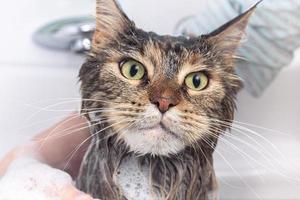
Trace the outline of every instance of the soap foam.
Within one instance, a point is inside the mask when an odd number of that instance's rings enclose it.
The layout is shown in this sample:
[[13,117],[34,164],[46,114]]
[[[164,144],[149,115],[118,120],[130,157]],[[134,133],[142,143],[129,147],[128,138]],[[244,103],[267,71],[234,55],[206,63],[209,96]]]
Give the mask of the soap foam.
[[47,165],[43,164],[32,158],[19,158],[13,162],[4,177],[0,178],[0,200],[60,200],[58,196],[59,191],[64,187],[68,185],[72,184],[72,178],[66,173],[62,171],[54,169]]
[[121,187],[122,191],[126,197],[127,199],[134,200],[149,200],[158,199],[153,197],[151,190],[149,179],[149,168],[143,168],[139,167],[138,162],[135,157],[128,157],[124,159],[123,159],[121,164],[115,176],[116,176],[116,180],[117,184]]

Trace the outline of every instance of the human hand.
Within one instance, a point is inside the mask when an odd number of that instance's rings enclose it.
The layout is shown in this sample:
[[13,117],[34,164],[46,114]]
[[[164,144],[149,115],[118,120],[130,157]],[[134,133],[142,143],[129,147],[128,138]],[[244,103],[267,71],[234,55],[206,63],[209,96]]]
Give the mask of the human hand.
[[[34,137],[32,141],[27,144],[22,145],[16,148],[6,155],[4,159],[0,160],[0,199],[11,200],[52,200],[55,196],[55,200],[88,200],[93,199],[88,195],[84,194],[75,188],[72,183],[72,179],[69,174],[75,179],[77,175],[84,155],[89,143],[88,139],[90,135],[86,120],[77,113],[73,113],[67,118],[51,128]],[[82,146],[70,160],[69,156],[70,152],[73,152],[78,146]],[[65,130],[70,130],[66,134]]]

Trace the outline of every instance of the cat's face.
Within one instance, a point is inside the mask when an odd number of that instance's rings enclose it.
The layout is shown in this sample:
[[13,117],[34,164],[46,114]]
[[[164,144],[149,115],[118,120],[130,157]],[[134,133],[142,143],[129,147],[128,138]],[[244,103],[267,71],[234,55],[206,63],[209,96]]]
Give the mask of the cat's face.
[[241,85],[239,78],[235,75],[233,65],[235,51],[242,36],[252,9],[209,35],[190,39],[165,36],[159,36],[153,33],[148,33],[136,28],[132,22],[128,19],[113,0],[98,0],[97,13],[97,29],[94,36],[93,47],[90,58],[81,70],[80,77],[82,82],[83,106],[83,111],[88,113],[90,120],[94,123],[102,121],[113,130],[110,134],[117,134],[118,139],[122,140],[132,151],[142,154],[167,155],[178,153],[187,147],[197,148],[197,144],[201,141],[208,141],[210,137],[215,138],[226,128],[219,120],[232,121],[235,106],[234,98]]

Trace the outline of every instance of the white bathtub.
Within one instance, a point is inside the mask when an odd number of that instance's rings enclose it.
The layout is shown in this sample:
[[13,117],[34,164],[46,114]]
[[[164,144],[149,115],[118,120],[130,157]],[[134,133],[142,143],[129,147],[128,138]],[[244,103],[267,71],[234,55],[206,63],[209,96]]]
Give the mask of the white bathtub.
[[[220,180],[220,189],[222,199],[263,199],[300,199],[300,182],[292,182],[287,180],[300,178],[300,96],[298,85],[300,74],[300,66],[295,62],[292,66],[285,69],[261,98],[255,100],[244,91],[239,95],[238,104],[237,121],[248,123],[267,128],[274,129],[274,131],[247,126],[260,134],[275,145],[284,156],[284,158],[267,142],[249,132],[244,132],[249,136],[253,137],[259,144],[241,133],[234,131],[231,135],[253,145],[254,150],[236,139],[225,137],[232,143],[243,150],[248,156],[238,151],[234,148],[228,148],[228,142],[221,140],[217,150],[215,162],[217,173]],[[77,67],[58,66],[54,67],[48,66],[12,66],[0,67],[0,92],[1,101],[0,108],[1,113],[0,120],[0,156],[15,145],[23,141],[67,115],[72,110],[78,108],[79,102],[72,100],[53,107],[47,107],[50,111],[44,110],[40,111],[39,107],[43,107],[64,101],[68,98],[79,98],[77,76],[81,58],[79,58]],[[263,145],[265,153],[270,160],[266,159],[260,154]],[[219,155],[220,153],[225,157],[226,161]],[[65,111],[57,111],[59,109]]]
[[[239,132],[233,130],[232,136],[251,144],[251,148],[246,144],[231,137],[225,137],[229,142],[224,142],[224,139],[220,142],[217,150],[225,157],[226,161],[217,153],[215,153],[215,158],[217,173],[220,180],[221,195],[222,199],[300,199],[300,90],[297,85],[300,80],[300,66],[299,57],[297,57],[294,63],[283,71],[261,98],[255,99],[250,96],[245,92],[240,93],[238,100],[238,110],[236,120],[238,121],[252,124],[274,130],[268,130],[251,126],[245,126],[257,132],[261,136],[256,136],[250,131],[245,131],[246,136]],[[230,148],[228,147],[230,142],[237,146]],[[236,147],[243,151],[237,151]],[[253,139],[248,138],[250,135]]]

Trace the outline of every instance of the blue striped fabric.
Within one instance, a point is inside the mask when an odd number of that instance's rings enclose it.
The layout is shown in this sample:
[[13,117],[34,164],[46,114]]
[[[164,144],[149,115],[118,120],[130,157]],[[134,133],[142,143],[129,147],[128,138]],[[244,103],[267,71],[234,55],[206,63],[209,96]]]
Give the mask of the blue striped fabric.
[[[294,52],[300,45],[300,0],[264,0],[258,7],[250,22],[247,32],[247,38],[240,48],[238,53],[240,58],[237,59],[237,72],[243,79],[247,90],[254,96],[260,96],[263,92],[270,84],[278,74],[282,68],[288,66],[291,62],[294,56]],[[201,8],[196,16],[187,17],[180,22],[176,28],[175,33],[177,35],[185,34],[186,35],[202,35],[210,32],[249,8],[257,2],[256,0],[210,0],[206,5]]]

